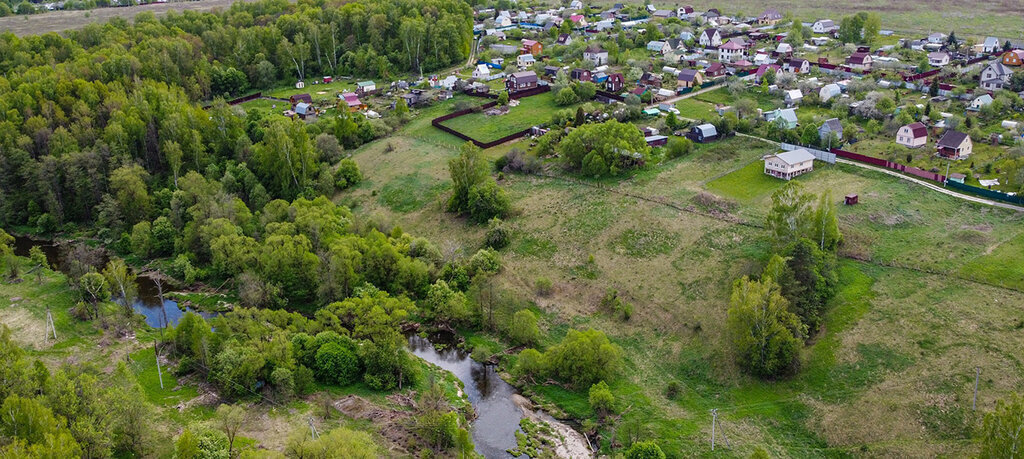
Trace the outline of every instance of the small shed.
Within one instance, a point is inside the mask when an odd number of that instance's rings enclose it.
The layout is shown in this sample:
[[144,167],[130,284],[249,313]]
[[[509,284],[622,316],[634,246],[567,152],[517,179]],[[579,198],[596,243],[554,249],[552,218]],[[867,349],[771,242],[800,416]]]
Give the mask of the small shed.
[[853,205],[858,204],[859,200],[859,198],[857,194],[847,194],[845,197],[845,204],[848,205]]

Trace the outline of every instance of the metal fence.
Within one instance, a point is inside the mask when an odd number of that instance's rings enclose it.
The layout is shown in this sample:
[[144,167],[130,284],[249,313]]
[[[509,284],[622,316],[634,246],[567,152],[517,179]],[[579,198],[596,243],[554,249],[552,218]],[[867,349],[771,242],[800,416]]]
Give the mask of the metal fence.
[[832,164],[836,163],[836,154],[808,147],[785,143],[780,143],[781,148],[786,151],[790,151],[800,149],[804,149],[814,155],[816,159]]
[[1014,204],[1024,204],[1024,196],[1016,195],[1012,195],[998,191],[968,185],[953,181],[949,181],[946,183],[947,187],[969,192],[975,194],[991,199],[998,200]]
[[918,168],[894,162],[833,148],[831,152],[836,154],[836,156],[882,167],[894,170],[941,183],[946,182],[946,177],[938,173],[928,171]]

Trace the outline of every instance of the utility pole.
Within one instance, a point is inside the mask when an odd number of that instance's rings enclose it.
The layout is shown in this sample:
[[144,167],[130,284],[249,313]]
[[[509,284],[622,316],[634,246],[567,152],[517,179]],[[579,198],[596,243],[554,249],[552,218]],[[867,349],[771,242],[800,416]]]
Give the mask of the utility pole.
[[47,339],[51,332],[53,337],[54,341],[57,341],[57,337],[54,324],[51,313],[49,308],[47,306],[47,325],[50,330],[46,334]]
[[162,379],[162,372],[160,367],[159,358],[159,354],[156,340],[154,337],[154,349],[156,364],[158,371],[158,375],[161,389],[164,389],[164,385]]
[[972,404],[972,411],[976,411],[976,407],[978,387],[980,376],[980,367],[976,367],[976,379],[974,387],[974,394]]
[[320,437],[315,427],[312,416],[311,415],[308,419],[310,428],[311,430],[311,436],[312,440],[315,440]]
[[710,410],[713,417],[712,425],[711,444],[711,450],[714,451],[715,447],[715,428],[717,421],[717,408]]
[[165,304],[164,303],[164,297],[162,285],[162,280],[158,275],[153,277],[153,280],[158,290],[158,296],[160,303],[163,319],[163,325],[161,328],[161,340],[163,337],[163,330],[168,326],[168,321]]

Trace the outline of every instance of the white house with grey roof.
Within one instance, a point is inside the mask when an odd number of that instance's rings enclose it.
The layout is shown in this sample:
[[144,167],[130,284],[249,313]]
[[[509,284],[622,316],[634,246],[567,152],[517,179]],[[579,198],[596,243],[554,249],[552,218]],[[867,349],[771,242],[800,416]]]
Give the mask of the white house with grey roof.
[[790,180],[798,176],[812,171],[815,156],[805,149],[798,149],[773,155],[769,155],[764,158],[764,174],[786,180]]

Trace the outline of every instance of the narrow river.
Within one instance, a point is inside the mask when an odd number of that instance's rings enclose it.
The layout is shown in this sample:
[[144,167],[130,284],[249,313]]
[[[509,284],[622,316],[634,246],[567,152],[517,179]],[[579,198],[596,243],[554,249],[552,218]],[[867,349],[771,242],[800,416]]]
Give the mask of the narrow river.
[[[465,394],[475,410],[477,416],[471,423],[471,431],[476,451],[489,459],[506,459],[514,457],[506,451],[517,446],[515,433],[520,430],[519,423],[524,416],[524,410],[515,401],[519,391],[500,378],[493,365],[486,365],[471,359],[469,353],[450,345],[443,350],[437,350],[431,340],[412,334],[407,342],[413,354],[452,373],[463,382]],[[175,325],[185,313],[176,301],[164,298],[162,305],[156,283],[150,277],[138,276],[137,281],[137,299],[133,301],[133,309],[145,316],[146,324],[157,329],[164,325],[164,312],[169,325]],[[64,248],[47,240],[36,240],[23,236],[16,236],[14,247],[16,256],[28,257],[31,247],[40,246],[52,268],[63,271],[67,268]],[[577,448],[561,455],[569,457],[590,457],[589,450],[582,447],[583,437],[568,427],[539,410],[530,412],[531,416],[562,428],[565,434],[576,437]],[[434,342],[452,344],[454,340],[441,336],[434,336]],[[206,318],[214,314],[199,313]],[[105,254],[101,263],[107,263]]]
[[450,345],[443,350],[438,351],[430,340],[413,334],[409,339],[409,345],[413,354],[452,373],[464,383],[466,396],[476,411],[477,417],[472,423],[471,432],[477,452],[489,459],[514,457],[505,450],[515,448],[516,444],[515,432],[519,430],[519,422],[523,415],[522,409],[514,403],[513,396],[518,393],[515,388],[501,379],[492,365],[486,365],[471,359],[469,353]]
[[[154,328],[161,328],[164,324],[164,311],[169,325],[175,325],[186,312],[179,307],[176,301],[165,298],[162,305],[159,295],[159,290],[155,282],[150,277],[140,276],[136,278],[137,294],[132,304],[133,309],[144,316],[146,324]],[[67,268],[65,252],[62,247],[46,240],[35,240],[25,236],[16,236],[14,246],[15,254],[19,256],[28,257],[31,247],[38,245],[46,256],[51,268],[64,272]],[[214,316],[211,314],[192,310],[197,313],[208,318]],[[164,285],[165,293],[169,290],[169,286]],[[101,263],[107,263],[105,254]],[[96,269],[102,271],[102,265]]]

